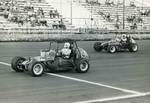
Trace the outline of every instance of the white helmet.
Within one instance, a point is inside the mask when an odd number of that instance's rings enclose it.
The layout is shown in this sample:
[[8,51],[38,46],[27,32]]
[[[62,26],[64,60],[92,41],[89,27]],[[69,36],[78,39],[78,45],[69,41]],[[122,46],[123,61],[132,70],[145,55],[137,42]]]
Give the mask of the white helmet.
[[123,34],[122,36],[122,40],[125,41],[126,41],[127,38],[125,37],[127,37],[126,34]]
[[122,37],[125,38],[126,36],[126,34],[122,34]]
[[70,43],[67,42],[64,44],[64,48],[70,48]]

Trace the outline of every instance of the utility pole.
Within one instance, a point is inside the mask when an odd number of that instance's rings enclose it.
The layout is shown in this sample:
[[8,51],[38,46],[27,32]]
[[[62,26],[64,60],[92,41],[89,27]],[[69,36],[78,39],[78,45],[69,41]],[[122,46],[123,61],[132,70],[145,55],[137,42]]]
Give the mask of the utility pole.
[[71,17],[70,22],[72,26],[72,0],[71,0],[70,7],[70,19]]
[[92,17],[93,10],[92,12],[93,8],[91,3],[91,19],[90,17],[91,21],[91,33],[92,31],[92,27],[93,25],[92,26],[93,20],[93,15]]
[[[143,12],[143,4],[144,0],[142,0],[142,8],[141,12]],[[143,22],[141,22],[141,31],[143,28]]]
[[142,11],[143,9],[143,4],[144,0],[142,0]]
[[125,0],[123,0],[123,29],[125,29]]

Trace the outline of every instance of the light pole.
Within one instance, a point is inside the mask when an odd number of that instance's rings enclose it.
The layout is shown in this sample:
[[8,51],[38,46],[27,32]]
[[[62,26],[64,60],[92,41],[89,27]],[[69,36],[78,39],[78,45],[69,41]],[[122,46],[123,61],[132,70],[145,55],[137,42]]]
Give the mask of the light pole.
[[92,17],[93,10],[92,12],[93,8],[91,3],[91,19],[90,17],[91,21],[91,33],[92,31],[92,27],[93,25],[92,26],[93,20],[93,15]]
[[143,9],[143,4],[144,0],[142,0],[142,11]]
[[[142,8],[141,12],[143,12],[143,4],[144,0],[142,0]],[[143,20],[141,23],[141,29],[143,29]]]
[[70,7],[70,20],[72,26],[72,0],[71,0]]
[[123,29],[125,29],[125,0],[123,0]]

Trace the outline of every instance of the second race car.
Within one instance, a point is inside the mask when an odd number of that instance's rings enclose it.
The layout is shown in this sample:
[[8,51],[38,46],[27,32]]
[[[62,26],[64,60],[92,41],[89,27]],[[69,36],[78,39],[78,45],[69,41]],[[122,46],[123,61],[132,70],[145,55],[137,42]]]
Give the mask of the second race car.
[[104,50],[110,53],[114,53],[118,51],[124,51],[137,52],[138,50],[138,45],[134,39],[129,35],[127,35],[123,34],[121,37],[117,37],[113,39],[109,40],[111,41],[101,42],[95,42],[93,47],[95,51],[99,52],[103,50]]

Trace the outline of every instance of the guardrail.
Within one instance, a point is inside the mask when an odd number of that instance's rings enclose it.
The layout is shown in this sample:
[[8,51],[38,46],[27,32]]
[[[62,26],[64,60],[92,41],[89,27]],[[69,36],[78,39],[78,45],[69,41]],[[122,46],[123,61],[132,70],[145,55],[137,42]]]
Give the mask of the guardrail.
[[71,34],[78,33],[78,29],[74,29],[60,30],[52,29],[44,27],[29,27],[31,28],[23,27],[14,28],[10,27],[3,27],[5,28],[0,28],[0,34]]
[[101,30],[97,29],[90,29],[84,28],[80,28],[79,31],[81,33],[86,34],[84,33],[88,34],[86,33],[93,34],[150,34],[150,30],[106,30],[108,29],[104,30],[106,29]]
[[102,29],[104,30],[84,28],[72,29],[63,30],[53,29],[45,27],[16,27],[18,28],[14,27],[16,28],[8,27],[2,27],[4,28],[0,28],[0,34],[21,34],[19,35],[24,34],[150,34],[150,30],[108,30]]
[[76,40],[83,40],[81,41],[90,40],[105,40],[110,39],[114,37],[118,34],[118,35],[123,34],[131,34],[134,38],[139,39],[150,39],[150,32],[148,29],[147,31],[135,30],[130,31],[126,30],[101,30],[89,31],[92,29],[88,29],[90,30],[86,32],[82,32],[78,29],[62,30],[57,30],[45,28],[0,28],[0,40],[1,42],[10,41],[31,41],[29,42],[37,41],[43,41],[58,40],[56,39],[63,40],[71,39]]

